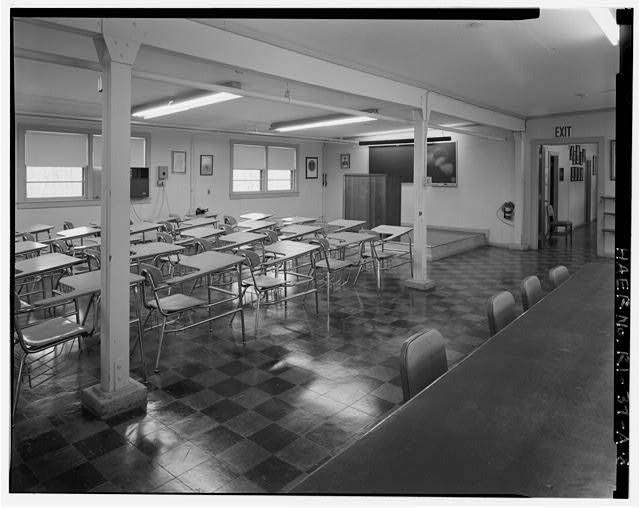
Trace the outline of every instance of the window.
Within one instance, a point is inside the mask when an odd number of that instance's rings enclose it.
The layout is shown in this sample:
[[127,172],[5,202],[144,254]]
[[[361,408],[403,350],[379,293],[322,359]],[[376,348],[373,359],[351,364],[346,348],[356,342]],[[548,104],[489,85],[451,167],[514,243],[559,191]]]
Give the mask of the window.
[[25,197],[32,200],[43,199],[76,199],[86,197],[86,169],[88,158],[88,149],[87,136],[82,134],[35,131],[25,131]]
[[271,193],[278,194],[295,192],[296,188],[297,160],[297,148],[289,146],[252,145],[232,143],[232,193],[264,195]]
[[[102,166],[103,158],[103,144],[102,135],[97,134],[92,136],[92,150],[93,184],[93,193],[94,199],[101,199]],[[130,167],[146,167],[146,139],[142,137],[131,137],[130,142]]]

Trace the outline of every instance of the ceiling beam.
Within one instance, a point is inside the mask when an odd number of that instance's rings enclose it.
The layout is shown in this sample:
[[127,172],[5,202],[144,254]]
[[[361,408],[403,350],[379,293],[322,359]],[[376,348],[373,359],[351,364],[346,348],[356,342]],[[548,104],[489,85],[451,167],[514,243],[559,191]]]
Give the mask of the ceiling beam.
[[[83,33],[107,33],[114,36],[127,38],[155,48],[225,64],[234,67],[328,89],[407,106],[417,109],[421,108],[420,98],[427,90],[353,69],[318,58],[312,57],[183,18],[105,18],[100,20],[65,18],[47,18],[40,21]],[[437,93],[431,92],[433,99],[432,110],[491,126],[513,131],[522,131],[526,128],[524,119],[498,112]]]

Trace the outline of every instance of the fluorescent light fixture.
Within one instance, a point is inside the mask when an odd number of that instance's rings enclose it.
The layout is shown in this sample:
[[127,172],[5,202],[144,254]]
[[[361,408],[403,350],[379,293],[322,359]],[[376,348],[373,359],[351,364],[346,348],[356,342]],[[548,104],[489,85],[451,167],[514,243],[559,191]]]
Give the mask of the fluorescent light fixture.
[[405,135],[413,137],[414,133],[414,128],[405,128],[403,129],[399,129],[382,131],[370,132],[358,134],[359,137],[382,136]]
[[617,46],[619,39],[619,29],[615,19],[611,12],[608,8],[589,8],[588,10],[592,17],[593,18],[610,41],[612,45]]
[[220,92],[178,101],[170,101],[169,103],[134,111],[131,116],[149,119],[176,113],[188,110],[235,99],[243,97],[241,95],[225,92]]
[[368,122],[377,120],[376,118],[369,116],[343,116],[339,117],[301,121],[293,123],[291,122],[272,124],[272,130],[279,132],[288,132],[296,130],[301,130],[315,128],[344,125]]

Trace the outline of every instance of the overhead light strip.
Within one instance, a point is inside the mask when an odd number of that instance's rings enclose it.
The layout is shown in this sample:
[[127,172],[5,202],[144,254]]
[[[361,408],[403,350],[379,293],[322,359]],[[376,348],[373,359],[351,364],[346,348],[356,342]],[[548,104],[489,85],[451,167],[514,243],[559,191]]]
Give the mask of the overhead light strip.
[[600,27],[611,43],[614,46],[618,45],[619,39],[619,28],[615,19],[611,12],[608,8],[589,8],[588,11],[594,20]]
[[356,116],[352,117],[335,118],[331,119],[310,121],[303,121],[296,123],[278,124],[272,127],[276,132],[288,132],[296,130],[300,130],[325,127],[345,125],[368,122],[377,120],[376,118],[369,116]]
[[147,119],[155,118],[189,110],[227,101],[237,99],[242,97],[241,95],[225,92],[209,94],[180,101],[171,101],[167,104],[136,110],[132,114],[132,116]]

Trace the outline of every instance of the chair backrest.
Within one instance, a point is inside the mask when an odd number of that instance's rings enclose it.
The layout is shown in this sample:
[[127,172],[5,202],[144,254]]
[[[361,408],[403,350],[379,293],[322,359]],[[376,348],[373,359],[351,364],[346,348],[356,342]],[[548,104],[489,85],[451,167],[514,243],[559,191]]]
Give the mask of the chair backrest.
[[22,236],[22,240],[25,241],[35,241],[35,238],[33,234],[29,233],[23,233]]
[[536,303],[542,299],[543,295],[540,281],[537,276],[533,275],[534,276],[529,276],[523,279],[520,284],[521,297],[522,297],[523,310],[526,311]]
[[517,317],[517,311],[514,296],[508,291],[503,291],[490,297],[487,306],[487,311],[490,333],[491,337],[494,335]]
[[145,278],[147,282],[151,287],[154,292],[162,283],[163,276],[161,270],[155,266],[151,264],[147,263],[140,263],[140,274]]
[[570,275],[568,269],[563,265],[559,265],[554,267],[549,270],[549,280],[551,284],[554,289],[556,288],[568,279]]
[[278,241],[278,234],[276,231],[267,229],[265,232],[266,236],[265,241],[266,244],[272,244]]
[[159,231],[158,233],[157,231],[157,240],[160,242],[169,243],[173,243],[174,241],[173,237],[168,233]]
[[244,257],[247,264],[252,272],[259,267],[261,263],[260,256],[256,252],[246,249],[237,249],[236,255]]
[[228,215],[223,215],[224,223],[229,225],[234,226],[237,224],[237,219],[236,221],[235,217]]
[[196,254],[207,251],[211,251],[215,248],[219,247],[219,243],[217,239],[213,240],[201,239],[194,240],[195,252]]
[[63,229],[65,230],[74,228],[74,224],[72,222],[68,220],[64,220],[63,223]]
[[404,403],[447,371],[447,359],[444,341],[439,331],[432,329],[427,331],[420,332],[406,339],[402,345],[400,356],[400,369]]
[[546,212],[546,213],[549,224],[552,224],[555,220],[555,215],[553,207],[550,203],[545,206]]
[[175,232],[175,224],[169,221],[164,221],[161,223],[163,227],[165,232],[171,234],[172,236]]
[[87,249],[83,252],[86,258],[89,271],[100,269],[101,265],[101,253],[94,249]]
[[51,241],[50,245],[52,252],[57,253],[68,254],[70,251],[70,247],[69,249],[68,243],[62,240],[54,240],[52,241]]

